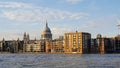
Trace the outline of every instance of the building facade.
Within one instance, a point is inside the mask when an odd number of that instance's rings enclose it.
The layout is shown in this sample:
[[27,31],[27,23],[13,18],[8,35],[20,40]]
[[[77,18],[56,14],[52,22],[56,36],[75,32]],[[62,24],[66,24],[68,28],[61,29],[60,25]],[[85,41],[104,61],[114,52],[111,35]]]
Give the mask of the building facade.
[[115,48],[114,46],[115,51],[113,52],[120,53],[120,35],[119,35],[114,38],[114,42]]
[[52,45],[53,43],[52,47],[53,51],[57,53],[63,53],[64,51],[63,43],[64,41],[64,37],[63,36],[59,36],[59,38],[52,40]]
[[[40,40],[31,40],[29,39],[29,34],[24,33],[24,38],[23,38],[24,40],[23,41],[24,41],[24,47],[23,47],[24,52],[41,52],[44,53],[44,52],[49,52],[47,51],[47,48],[46,48],[48,45],[46,45],[46,42],[49,40],[49,41],[52,41],[52,34],[50,28],[48,27],[48,23],[46,22],[46,24],[41,34],[41,39]],[[49,47],[50,47],[50,46]]]
[[2,41],[0,41],[0,52],[2,52]]
[[100,39],[100,43],[102,44],[99,44],[99,53],[103,54],[108,53],[114,53],[115,47],[114,49],[115,45],[114,43],[115,39],[111,38],[107,38],[103,37]]
[[9,40],[5,41],[5,39],[3,39],[0,44],[2,46],[0,47],[1,49],[0,48],[1,52],[13,53],[17,53],[23,50],[21,49],[23,48],[21,43],[23,43],[19,40]]
[[18,53],[31,52],[48,53],[77,53],[82,54],[95,53],[99,53],[103,54],[108,53],[120,53],[120,35],[110,38],[104,37],[103,38],[101,34],[98,34],[96,38],[92,39],[94,38],[91,39],[91,34],[86,32],[77,32],[77,31],[75,32],[65,33],[64,36],[60,36],[60,37],[53,40],[52,37],[52,33],[49,27],[48,28],[48,24],[46,21],[46,24],[43,30],[42,31],[41,35],[41,39],[37,40],[36,39],[34,40],[30,40],[30,38],[29,34],[25,32],[23,36],[23,40],[19,40],[19,38],[16,40],[5,40],[4,37],[2,41],[0,41],[0,50],[1,52]]
[[63,36],[59,36],[59,38],[52,40],[47,40],[46,43],[46,52],[49,53],[63,53],[64,52],[63,41]]
[[[118,36],[110,38],[104,37],[101,36],[103,35],[98,34],[96,39],[94,39],[93,43],[95,43],[90,45],[92,45],[91,48],[91,53],[98,53],[102,54],[109,53],[120,53],[120,40]],[[93,52],[93,50],[94,50],[94,51]]]
[[71,33],[65,33],[64,38],[64,52],[67,53],[81,53],[79,54],[85,53],[89,53],[90,52],[91,38],[91,34],[90,33],[80,32],[76,32],[78,31]]
[[90,52],[95,54],[99,53],[99,47],[97,43],[98,40],[96,38],[92,38],[91,41],[91,45],[90,49],[91,51]]

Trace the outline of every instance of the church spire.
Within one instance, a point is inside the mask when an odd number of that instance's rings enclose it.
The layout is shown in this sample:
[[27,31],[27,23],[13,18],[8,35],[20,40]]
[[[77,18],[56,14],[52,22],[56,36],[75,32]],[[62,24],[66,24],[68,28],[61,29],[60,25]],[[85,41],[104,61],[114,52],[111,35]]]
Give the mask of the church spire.
[[4,37],[2,41],[5,41]]
[[16,40],[19,41],[19,38]]
[[26,37],[26,32],[24,32],[24,37]]

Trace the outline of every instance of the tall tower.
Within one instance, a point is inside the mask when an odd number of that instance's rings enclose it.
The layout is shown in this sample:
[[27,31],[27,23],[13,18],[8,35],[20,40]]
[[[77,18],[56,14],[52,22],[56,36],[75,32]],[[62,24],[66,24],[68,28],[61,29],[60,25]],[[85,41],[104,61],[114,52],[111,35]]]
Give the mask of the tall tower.
[[23,39],[24,43],[29,43],[30,37],[29,39],[29,34],[25,34],[27,33],[25,31]]
[[30,38],[28,33],[27,35],[27,43],[29,43]]
[[47,40],[49,40],[47,39],[52,40],[52,34],[50,28],[49,29],[48,24],[46,20],[46,24],[43,30],[41,35],[41,39]]
[[23,39],[25,45],[26,42],[27,44],[27,36],[25,31]]
[[5,44],[6,46],[5,41],[5,39],[3,37],[2,44],[2,49],[0,50],[5,51],[5,46],[6,48]]
[[3,37],[2,43],[5,43],[5,39]]
[[26,46],[28,43],[28,36],[25,31],[23,39],[23,52],[27,51],[26,50]]

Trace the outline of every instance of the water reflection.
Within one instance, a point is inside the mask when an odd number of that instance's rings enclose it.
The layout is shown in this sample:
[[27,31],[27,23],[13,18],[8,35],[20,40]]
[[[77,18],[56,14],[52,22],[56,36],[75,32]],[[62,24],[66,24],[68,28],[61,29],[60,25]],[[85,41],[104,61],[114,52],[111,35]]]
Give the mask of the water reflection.
[[83,55],[77,54],[31,54],[27,55],[23,54],[1,54],[0,57],[0,68],[119,68],[120,66],[120,55],[118,54],[103,54],[105,55],[97,54],[81,54]]

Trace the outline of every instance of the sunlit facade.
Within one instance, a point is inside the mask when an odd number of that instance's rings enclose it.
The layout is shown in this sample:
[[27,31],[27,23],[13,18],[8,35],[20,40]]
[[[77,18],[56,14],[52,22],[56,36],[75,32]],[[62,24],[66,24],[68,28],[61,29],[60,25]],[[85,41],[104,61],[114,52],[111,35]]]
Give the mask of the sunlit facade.
[[90,51],[90,44],[91,46],[90,42],[91,38],[91,34],[90,33],[80,32],[76,32],[78,31],[71,33],[65,33],[64,38],[64,52],[67,53],[81,53],[79,54],[85,53],[89,53]]

